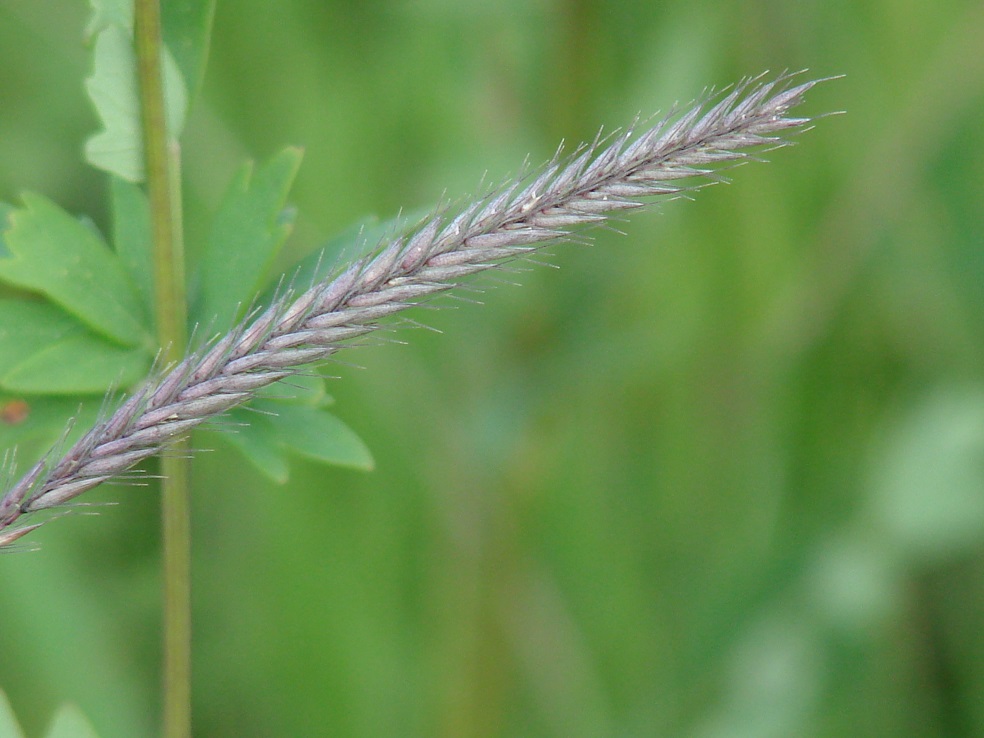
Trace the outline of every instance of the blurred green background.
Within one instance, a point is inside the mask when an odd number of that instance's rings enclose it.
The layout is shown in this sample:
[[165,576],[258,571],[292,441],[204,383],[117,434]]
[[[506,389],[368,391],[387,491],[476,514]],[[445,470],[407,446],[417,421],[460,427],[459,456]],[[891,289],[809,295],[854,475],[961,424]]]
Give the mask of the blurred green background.
[[[597,0],[360,2],[220,0],[209,72],[184,137],[189,249],[193,256],[213,208],[239,163],[297,143],[307,151],[292,199],[302,215],[284,267],[367,214],[390,215],[475,191],[485,171],[493,181],[572,142],[765,69],[848,75],[809,94],[804,113],[847,110],[800,137],[798,146],[733,172],[734,183],[631,216],[618,234],[597,233],[594,245],[551,248],[554,269],[536,268],[470,302],[413,316],[444,332],[403,331],[397,344],[352,351],[330,387],[338,412],[373,449],[378,469],[366,475],[297,462],[287,487],[270,485],[223,448],[195,461],[195,722],[199,736],[695,736],[699,738],[807,736],[984,736],[984,52],[984,6],[978,1]],[[30,736],[38,735],[62,702],[78,702],[104,738],[154,735],[158,721],[159,607],[157,500],[151,490],[105,487],[89,498],[121,502],[95,518],[76,516],[39,532],[40,553],[0,556],[0,681]],[[4,0],[0,5],[0,199],[31,188],[107,226],[105,178],[81,164],[81,145],[97,124],[81,88],[90,63],[80,39],[88,8],[81,0]]]

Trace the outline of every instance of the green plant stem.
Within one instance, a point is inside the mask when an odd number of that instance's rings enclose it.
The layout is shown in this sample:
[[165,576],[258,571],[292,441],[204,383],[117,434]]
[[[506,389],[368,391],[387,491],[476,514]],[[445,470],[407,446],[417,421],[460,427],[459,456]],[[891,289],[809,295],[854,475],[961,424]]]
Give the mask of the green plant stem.
[[[150,205],[154,250],[155,313],[158,337],[166,363],[180,360],[187,341],[187,310],[180,205],[179,150],[167,133],[161,57],[163,52],[159,0],[138,0],[135,4],[135,40],[140,91],[147,187]],[[191,738],[190,686],[191,674],[190,560],[190,531],[187,447],[182,443],[161,459],[162,481],[163,593],[163,735],[167,738]]]

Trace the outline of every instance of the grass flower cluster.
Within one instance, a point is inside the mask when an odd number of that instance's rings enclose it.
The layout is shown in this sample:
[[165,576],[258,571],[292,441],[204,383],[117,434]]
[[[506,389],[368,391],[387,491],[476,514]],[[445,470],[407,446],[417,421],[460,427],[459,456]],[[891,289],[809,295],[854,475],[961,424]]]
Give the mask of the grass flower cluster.
[[45,522],[38,513],[64,508],[89,489],[120,476],[195,428],[250,400],[263,387],[296,374],[304,366],[324,360],[384,324],[386,318],[459,285],[464,278],[533,253],[547,243],[570,238],[577,226],[602,224],[618,214],[719,179],[722,167],[789,143],[789,134],[807,126],[812,119],[789,115],[817,81],[803,82],[784,74],[773,80],[745,80],[726,94],[711,97],[680,113],[668,115],[644,131],[636,125],[608,140],[598,139],[562,161],[559,156],[539,171],[507,183],[456,212],[443,207],[405,235],[383,242],[370,254],[304,291],[284,291],[269,307],[165,371],[159,372],[56,459],[54,451],[10,484],[0,499],[0,551]]

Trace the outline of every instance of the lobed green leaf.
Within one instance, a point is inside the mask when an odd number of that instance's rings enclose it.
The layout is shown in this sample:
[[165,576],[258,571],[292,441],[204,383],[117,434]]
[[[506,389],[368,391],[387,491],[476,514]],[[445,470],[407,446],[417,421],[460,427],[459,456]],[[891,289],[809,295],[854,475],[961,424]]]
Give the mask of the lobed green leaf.
[[162,16],[163,36],[165,45],[171,52],[185,82],[189,100],[194,100],[201,86],[207,58],[216,4],[215,0],[169,0],[162,5]]
[[291,452],[323,463],[368,471],[373,469],[375,464],[369,449],[357,434],[336,416],[323,410],[306,406],[281,403],[274,405],[261,401],[254,404],[255,409],[275,413],[268,418],[276,432],[279,443]]
[[269,417],[251,411],[247,408],[235,408],[227,414],[229,422],[235,430],[231,432],[220,432],[209,429],[207,432],[236,450],[262,474],[277,484],[285,484],[289,478],[289,463],[286,450],[278,441],[277,432]]
[[3,378],[9,372],[44,348],[81,327],[79,323],[50,303],[30,300],[9,298],[0,300],[0,387],[3,387]]
[[153,242],[151,228],[149,203],[145,194],[139,186],[118,177],[110,177],[111,203],[113,218],[113,241],[115,250],[133,283],[148,316],[154,315],[153,258]]
[[96,731],[85,716],[77,706],[70,704],[61,707],[56,714],[44,738],[98,738]]
[[[143,148],[135,52],[132,43],[131,30],[112,22],[101,29],[95,40],[93,73],[86,81],[86,90],[96,109],[104,128],[85,143],[86,160],[92,165],[132,182],[141,182],[144,178]],[[166,119],[169,135],[175,138],[181,133],[187,110],[187,93],[176,62],[166,48],[162,60]]]
[[318,462],[366,471],[374,469],[374,461],[368,448],[352,429],[335,416],[318,407],[286,401],[256,400],[247,408],[236,408],[228,414],[230,421],[238,430],[234,433],[214,434],[237,450],[259,471],[278,484],[287,483],[289,476],[288,454],[299,455]]
[[302,151],[296,148],[286,148],[255,172],[251,162],[244,165],[236,175],[217,212],[200,266],[201,297],[194,314],[200,323],[220,330],[229,327],[246,308],[262,286],[269,265],[281,248],[293,225],[293,215],[284,211],[288,193],[301,161]]
[[0,304],[0,388],[13,392],[32,394],[72,394],[103,393],[113,386],[125,386],[138,381],[148,368],[151,359],[148,350],[123,348],[91,332],[76,320],[50,303],[20,299],[1,299]]
[[49,345],[6,373],[3,378],[4,389],[30,394],[80,394],[101,393],[114,386],[129,386],[139,381],[147,371],[150,361],[148,354],[141,349],[128,349],[113,345],[90,335],[69,335]]
[[132,34],[134,23],[133,0],[90,0],[92,14],[84,32],[86,40],[90,41],[98,35],[101,31],[110,26],[115,25],[125,29]]
[[150,345],[152,341],[146,318],[136,289],[119,260],[97,233],[42,196],[30,193],[23,195],[24,207],[8,215],[10,226],[4,236],[9,257],[0,258],[0,281],[43,294],[94,331],[125,346]]
[[19,725],[16,719],[12,708],[6,695],[2,689],[0,689],[0,738],[24,738],[24,734]]
[[0,259],[12,256],[5,242],[5,233],[9,226],[9,217],[17,208],[5,202],[0,202]]

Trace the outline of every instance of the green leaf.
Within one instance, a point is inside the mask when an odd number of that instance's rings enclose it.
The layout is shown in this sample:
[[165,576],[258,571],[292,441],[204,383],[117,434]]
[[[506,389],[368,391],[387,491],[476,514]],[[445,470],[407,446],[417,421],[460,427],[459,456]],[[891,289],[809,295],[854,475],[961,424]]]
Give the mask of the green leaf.
[[355,432],[335,416],[323,410],[306,406],[258,401],[254,405],[257,410],[273,413],[267,418],[276,431],[278,442],[290,451],[320,462],[368,471],[374,469],[374,461],[368,448]]
[[219,330],[227,329],[250,304],[261,286],[267,269],[292,228],[293,216],[283,210],[287,196],[300,163],[302,152],[296,148],[286,148],[255,172],[251,162],[243,166],[234,179],[219,208],[201,263],[201,300],[195,315],[201,324]]
[[112,386],[127,386],[137,381],[144,375],[151,361],[149,351],[123,348],[96,335],[65,313],[49,303],[12,299],[0,300],[0,386],[8,391],[32,394],[70,394],[103,393]]
[[917,405],[885,432],[884,449],[875,455],[872,478],[873,517],[890,536],[896,548],[922,561],[941,560],[963,555],[979,548],[984,539],[984,421],[984,387],[972,386],[941,389]]
[[47,346],[80,329],[81,325],[61,310],[47,302],[18,299],[1,299],[0,304],[0,386],[2,386],[4,375]]
[[[93,73],[86,81],[86,90],[103,124],[104,130],[90,138],[85,145],[86,160],[94,166],[133,182],[144,181],[144,165],[136,61],[130,31],[116,23],[103,28],[96,36]],[[187,93],[176,63],[166,48],[162,58],[166,121],[169,135],[177,139],[181,131],[187,111]]]
[[133,385],[143,377],[151,361],[143,350],[121,348],[87,335],[68,336],[39,352],[10,371],[2,378],[6,390],[34,394],[78,394],[101,393],[112,387]]
[[6,245],[11,256],[0,260],[0,281],[41,293],[97,332],[124,345],[150,345],[152,341],[136,290],[117,257],[96,233],[42,196],[29,193],[23,196],[25,207],[10,214],[11,226],[6,233]]
[[193,100],[197,97],[204,75],[216,4],[215,0],[168,0],[162,4],[162,20],[164,43],[172,53],[187,87],[188,99]]
[[44,738],[98,738],[95,730],[78,707],[70,704],[61,707],[56,714]]
[[24,734],[18,724],[9,701],[4,692],[0,689],[0,738],[24,738]]
[[100,32],[109,26],[115,25],[125,29],[132,35],[134,22],[133,5],[133,0],[89,0],[92,8],[92,15],[85,29],[85,40],[90,41]]
[[229,413],[230,422],[237,426],[235,433],[208,431],[237,450],[262,473],[278,484],[286,483],[289,477],[288,452],[324,463],[367,471],[374,469],[374,461],[366,445],[351,429],[335,416],[319,408],[306,405],[270,400],[257,400],[248,408],[237,408]]
[[5,202],[0,201],[0,259],[12,256],[6,244],[5,234],[10,225],[9,216],[15,211],[15,207]]
[[271,418],[251,411],[247,408],[236,408],[228,413],[229,420],[234,429],[219,431],[206,429],[206,432],[234,448],[259,471],[276,484],[285,484],[289,477],[289,466],[286,450],[278,441],[276,428],[271,424]]
[[116,252],[127,271],[145,308],[145,314],[149,316],[154,314],[154,290],[152,282],[153,268],[153,246],[149,206],[146,195],[140,187],[118,177],[111,177],[111,195],[113,215],[113,239]]

